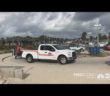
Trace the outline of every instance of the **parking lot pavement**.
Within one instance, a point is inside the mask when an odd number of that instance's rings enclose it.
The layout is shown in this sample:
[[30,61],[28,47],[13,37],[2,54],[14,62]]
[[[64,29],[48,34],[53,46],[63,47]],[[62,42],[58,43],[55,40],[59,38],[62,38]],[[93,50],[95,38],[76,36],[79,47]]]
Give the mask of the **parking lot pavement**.
[[[107,79],[105,76],[106,73],[110,74],[110,56],[106,57],[92,57],[77,58],[76,62],[74,63],[70,63],[65,65],[61,65],[55,62],[49,62],[37,61],[33,63],[28,63],[23,59],[17,59],[15,60],[13,56],[12,56],[5,59],[4,62],[0,61],[1,62],[6,65],[20,65],[24,66],[24,70],[27,74],[23,80],[17,79],[11,79],[9,83],[27,84],[25,83],[33,84],[31,83],[37,84],[44,83],[48,84],[52,83],[56,84],[60,83],[65,84],[65,83],[70,84],[70,83],[75,84],[82,84],[84,83],[89,84],[87,83],[95,84],[93,83],[98,84],[104,83],[110,84],[110,79]],[[98,80],[97,76],[101,74],[104,74],[104,78],[99,78]],[[0,55],[0,58],[4,58],[2,57],[10,55],[11,54],[2,54],[4,55]],[[94,75],[95,73],[95,77],[94,78],[90,77],[90,75]],[[89,72],[89,76],[88,77],[87,75]],[[82,75],[86,75],[86,76],[80,76]]]
[[2,58],[9,56],[13,56],[12,55],[11,53],[7,53],[5,54],[0,54],[0,60],[1,62]]

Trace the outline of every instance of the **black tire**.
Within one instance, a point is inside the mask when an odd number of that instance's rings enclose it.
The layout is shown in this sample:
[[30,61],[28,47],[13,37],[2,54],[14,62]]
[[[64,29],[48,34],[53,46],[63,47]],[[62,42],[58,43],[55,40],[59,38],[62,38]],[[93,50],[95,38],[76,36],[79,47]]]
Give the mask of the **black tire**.
[[76,61],[76,59],[72,60],[72,63],[75,63]]
[[26,56],[26,60],[28,63],[32,63],[33,62],[33,58],[32,55],[28,55]]
[[58,62],[63,65],[65,65],[67,62],[67,58],[65,56],[61,56],[58,58]]

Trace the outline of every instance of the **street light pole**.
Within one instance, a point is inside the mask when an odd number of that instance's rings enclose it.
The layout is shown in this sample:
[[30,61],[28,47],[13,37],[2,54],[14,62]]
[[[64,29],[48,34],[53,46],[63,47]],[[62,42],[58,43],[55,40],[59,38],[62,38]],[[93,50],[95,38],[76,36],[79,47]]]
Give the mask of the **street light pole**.
[[[99,45],[99,35],[97,35],[97,42]],[[99,25],[97,25],[97,31],[99,34],[98,29]]]
[[46,43],[45,40],[45,31],[44,34],[44,45]]
[[[97,29],[98,34],[99,32],[99,28],[103,27],[101,26],[103,25],[99,24],[99,22],[95,25],[94,25]],[[99,45],[99,36],[97,34],[97,42]]]
[[49,43],[50,45],[50,34],[48,34]]
[[89,40],[90,43],[90,36],[92,33],[93,32],[88,32],[90,33],[87,33]]

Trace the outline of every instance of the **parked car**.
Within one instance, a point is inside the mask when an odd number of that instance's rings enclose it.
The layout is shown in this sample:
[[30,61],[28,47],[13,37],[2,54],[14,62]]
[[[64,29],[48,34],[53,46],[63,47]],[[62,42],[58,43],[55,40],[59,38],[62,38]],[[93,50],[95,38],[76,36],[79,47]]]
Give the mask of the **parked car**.
[[22,58],[24,58],[28,61],[26,62],[32,63],[34,59],[41,60],[56,60],[61,64],[66,64],[68,60],[69,61],[75,61],[77,57],[75,50],[71,50],[66,48],[63,46],[56,44],[41,44],[37,47],[39,48],[35,50],[22,50]]
[[102,48],[106,46],[108,43],[109,42],[99,42],[99,46]]
[[75,50],[81,52],[85,50],[85,47],[80,45],[72,44],[70,46],[69,44],[69,48],[72,50]]
[[104,47],[104,50],[110,50],[110,43],[108,44]]

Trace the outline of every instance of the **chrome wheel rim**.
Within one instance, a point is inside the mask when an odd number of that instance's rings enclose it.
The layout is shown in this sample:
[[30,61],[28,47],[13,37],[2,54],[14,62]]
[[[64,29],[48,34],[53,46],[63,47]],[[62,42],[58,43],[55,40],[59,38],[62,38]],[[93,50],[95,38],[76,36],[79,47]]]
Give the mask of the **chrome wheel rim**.
[[29,62],[31,62],[32,58],[30,57],[28,57],[27,60]]
[[64,63],[62,64],[66,63],[66,58],[62,57],[61,59],[61,63]]

